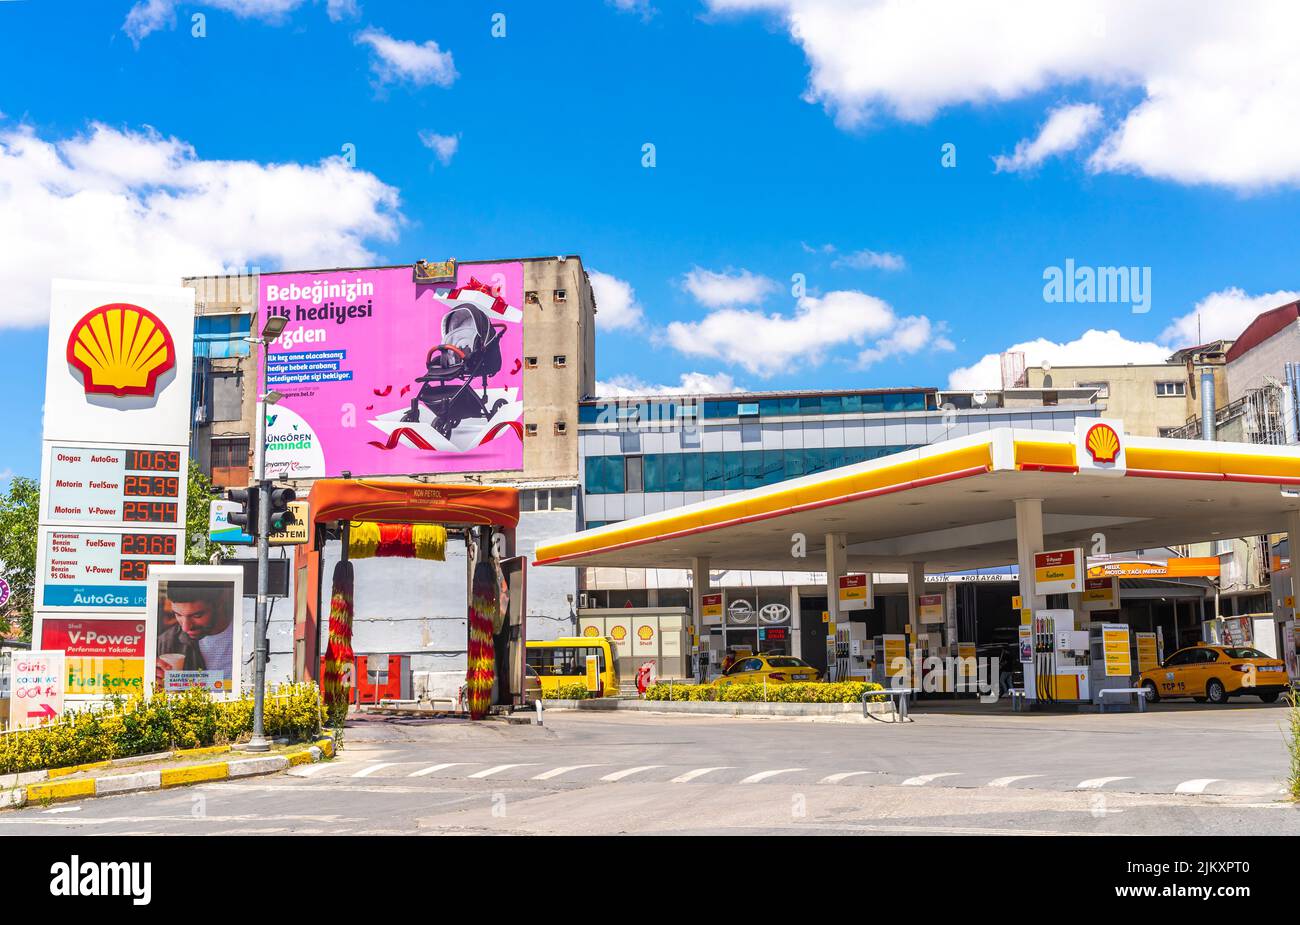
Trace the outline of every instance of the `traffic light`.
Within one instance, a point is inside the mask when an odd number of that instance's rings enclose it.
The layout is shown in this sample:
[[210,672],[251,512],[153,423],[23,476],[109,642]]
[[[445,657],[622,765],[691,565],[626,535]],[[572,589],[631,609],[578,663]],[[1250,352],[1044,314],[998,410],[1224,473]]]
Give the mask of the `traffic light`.
[[296,521],[296,519],[288,505],[296,499],[296,493],[292,488],[278,487],[270,490],[269,530],[268,535],[274,535],[282,532]]
[[243,533],[255,538],[258,534],[258,503],[259,491],[254,485],[244,488],[227,489],[225,496],[227,500],[241,505],[242,510],[228,512],[227,519],[229,524],[240,527]]

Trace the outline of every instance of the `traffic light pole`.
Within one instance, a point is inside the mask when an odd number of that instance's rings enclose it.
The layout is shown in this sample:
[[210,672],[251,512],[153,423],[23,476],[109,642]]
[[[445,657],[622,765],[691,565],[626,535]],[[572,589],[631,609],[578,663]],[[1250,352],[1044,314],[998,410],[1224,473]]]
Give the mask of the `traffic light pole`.
[[264,722],[265,678],[267,658],[267,615],[269,552],[270,499],[269,484],[265,476],[266,404],[260,395],[256,407],[258,421],[255,466],[258,497],[257,552],[257,586],[254,639],[254,705],[252,738],[246,747],[247,751],[269,751],[271,742],[265,737]]

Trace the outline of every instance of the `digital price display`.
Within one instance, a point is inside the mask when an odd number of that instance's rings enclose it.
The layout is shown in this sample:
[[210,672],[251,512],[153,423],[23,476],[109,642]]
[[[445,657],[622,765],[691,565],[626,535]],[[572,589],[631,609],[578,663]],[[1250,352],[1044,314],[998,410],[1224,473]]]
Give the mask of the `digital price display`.
[[146,583],[150,566],[179,564],[183,552],[180,532],[93,532],[48,530],[46,535],[39,599],[42,607],[70,607],[92,609],[110,609],[143,608],[146,604]]
[[54,445],[50,449],[46,518],[53,522],[102,522],[167,525],[179,524],[182,483],[182,454],[176,450],[98,448]]

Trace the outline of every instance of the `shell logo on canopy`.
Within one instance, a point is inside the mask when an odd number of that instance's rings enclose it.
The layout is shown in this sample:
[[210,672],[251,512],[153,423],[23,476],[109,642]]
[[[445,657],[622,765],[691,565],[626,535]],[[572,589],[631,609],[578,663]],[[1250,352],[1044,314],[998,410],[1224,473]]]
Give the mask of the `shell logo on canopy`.
[[67,360],[80,374],[85,393],[124,396],[154,396],[159,378],[176,366],[176,353],[171,333],[158,317],[145,308],[129,303],[109,303],[93,309],[72,327],[67,346]]
[[1088,431],[1084,441],[1084,445],[1092,459],[1094,463],[1114,463],[1117,459],[1121,445],[1119,436],[1113,427],[1104,423],[1099,423],[1093,425]]

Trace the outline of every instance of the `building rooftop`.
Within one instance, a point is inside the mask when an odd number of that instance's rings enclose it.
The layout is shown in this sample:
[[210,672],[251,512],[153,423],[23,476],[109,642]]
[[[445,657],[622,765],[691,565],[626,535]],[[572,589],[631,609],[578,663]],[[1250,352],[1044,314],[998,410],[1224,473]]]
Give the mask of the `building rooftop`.
[[1295,322],[1300,316],[1300,301],[1296,301],[1260,314],[1248,325],[1227,353],[1226,360],[1230,363],[1239,359],[1251,350]]

